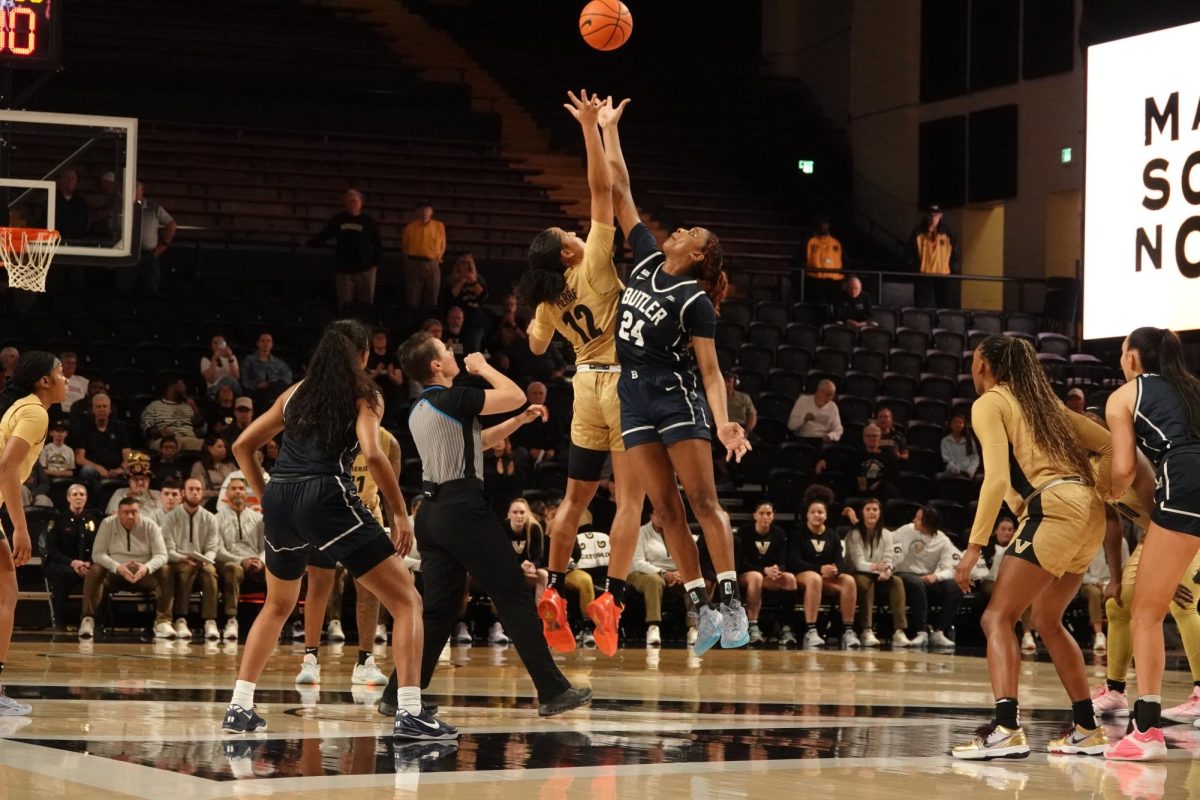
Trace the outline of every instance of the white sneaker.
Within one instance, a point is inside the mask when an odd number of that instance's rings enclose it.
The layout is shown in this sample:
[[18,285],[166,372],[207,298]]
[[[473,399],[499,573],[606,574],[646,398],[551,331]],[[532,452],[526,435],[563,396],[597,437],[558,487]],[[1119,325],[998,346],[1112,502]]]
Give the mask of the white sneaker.
[[1023,653],[1036,653],[1037,649],[1037,644],[1031,631],[1026,631],[1022,636],[1020,648]]
[[687,635],[687,645],[690,647],[696,643],[698,635],[697,627],[693,625],[688,628]]
[[1095,653],[1103,653],[1107,651],[1107,641],[1105,633],[1101,632],[1095,635],[1092,648]]
[[193,636],[184,618],[180,618],[175,621],[174,630],[175,636],[180,639],[189,639]]
[[369,656],[363,664],[356,664],[352,673],[351,683],[358,685],[372,684],[377,685],[387,684],[388,677],[381,672],[376,665],[373,656]]
[[497,621],[492,626],[489,633],[489,643],[493,645],[508,645],[510,641],[505,632],[501,623]]
[[925,631],[920,631],[910,641],[909,646],[915,648],[927,647],[930,643],[928,633]]
[[596,643],[593,630],[589,628],[584,628],[581,633],[580,638],[580,643],[583,648],[592,648],[596,647]]
[[459,622],[456,627],[453,636],[453,643],[457,645],[465,645],[470,646],[473,642],[473,638],[465,622]]
[[818,649],[822,648],[825,644],[824,640],[818,631],[814,628],[809,628],[804,637],[802,646],[804,650]]
[[914,645],[903,630],[896,630],[891,639],[891,644],[893,648],[908,648]]
[[876,648],[880,646],[880,643],[873,630],[868,628],[869,629],[864,630],[861,639],[861,643],[864,648]]
[[210,641],[214,641],[220,639],[220,634],[215,620],[210,619],[204,621],[204,638]]
[[295,683],[305,685],[318,684],[320,681],[320,666],[317,659],[314,655],[306,653],[303,658],[301,670],[295,679]]
[[659,647],[662,643],[660,628],[658,625],[651,625],[647,627],[646,636],[646,645],[649,647]]
[[935,630],[930,637],[930,645],[935,648],[946,649],[955,649],[955,642],[945,635],[944,632]]
[[164,621],[156,624],[153,630],[155,639],[173,639],[177,636],[176,631],[169,622]]
[[340,642],[344,642],[346,639],[340,620],[331,620],[327,625],[326,634],[329,641],[333,643]]
[[91,617],[83,617],[78,630],[78,637],[81,639],[91,639],[94,635],[94,619]]
[[237,641],[239,637],[239,631],[238,620],[235,618],[228,619],[221,636],[222,639],[232,641]]
[[374,637],[374,643],[379,644],[385,644],[388,640],[388,629],[382,624],[377,624],[377,625]]
[[843,649],[859,649],[862,645],[861,640],[854,630],[848,627],[844,631],[841,638],[841,645]]

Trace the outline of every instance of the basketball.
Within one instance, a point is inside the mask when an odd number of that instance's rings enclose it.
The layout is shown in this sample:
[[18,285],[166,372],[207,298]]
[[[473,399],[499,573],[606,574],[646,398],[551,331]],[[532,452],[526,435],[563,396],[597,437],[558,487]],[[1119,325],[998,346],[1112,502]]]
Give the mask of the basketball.
[[580,33],[589,46],[597,50],[610,51],[619,48],[627,42],[632,32],[632,16],[627,6],[619,0],[592,0],[582,11],[579,23]]

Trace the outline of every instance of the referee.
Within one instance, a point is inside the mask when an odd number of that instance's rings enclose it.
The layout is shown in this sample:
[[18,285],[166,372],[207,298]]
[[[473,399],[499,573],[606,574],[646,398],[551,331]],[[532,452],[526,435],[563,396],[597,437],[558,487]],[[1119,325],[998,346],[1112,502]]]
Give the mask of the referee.
[[[453,354],[428,332],[420,332],[406,340],[399,351],[403,372],[426,386],[410,413],[409,426],[422,463],[424,501],[414,527],[422,559],[424,586],[424,646],[421,670],[421,687],[428,687],[442,650],[454,627],[467,573],[472,576],[493,600],[502,623],[536,686],[540,717],[554,716],[590,702],[592,690],[572,687],[555,665],[543,636],[530,590],[512,555],[510,544],[483,490],[483,452],[524,424],[538,418],[546,419],[546,408],[536,405],[496,426],[480,431],[479,414],[505,414],[525,404],[525,395],[517,385],[489,365],[481,354],[473,353],[464,359],[467,371],[486,380],[494,389],[450,385],[460,370]],[[393,672],[381,702],[381,710],[396,703],[396,676]]]

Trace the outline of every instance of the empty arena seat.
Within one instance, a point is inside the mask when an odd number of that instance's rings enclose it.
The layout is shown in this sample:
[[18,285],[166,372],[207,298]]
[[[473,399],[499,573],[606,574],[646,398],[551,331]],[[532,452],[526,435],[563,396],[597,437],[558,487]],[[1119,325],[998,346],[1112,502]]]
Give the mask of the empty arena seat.
[[767,389],[768,385],[767,375],[759,371],[742,367],[736,367],[732,374],[737,377],[739,390],[754,398]]
[[939,450],[919,448],[910,443],[908,464],[910,469],[932,476],[941,471],[944,467]]
[[803,374],[811,368],[812,360],[811,351],[800,348],[793,345],[783,345],[776,352],[776,363],[779,368]]
[[715,332],[715,344],[737,348],[746,342],[746,330],[742,325],[722,319],[717,321]]
[[965,311],[952,309],[939,309],[936,313],[936,327],[941,329],[950,330],[960,334],[965,335],[968,329],[970,318],[969,314]]
[[942,440],[946,434],[945,428],[940,425],[915,419],[907,426],[906,435],[910,448],[919,448],[939,453]]
[[863,328],[859,333],[859,343],[861,347],[887,354],[894,345],[894,335],[892,331],[878,327]]
[[957,355],[961,354],[966,348],[966,338],[964,334],[959,332],[946,329],[935,329],[932,334],[932,342],[933,348],[942,352],[951,353]]
[[843,423],[850,422],[866,423],[873,418],[874,399],[846,394],[839,394],[836,401]]
[[796,322],[788,325],[785,331],[785,337],[787,344],[812,352],[819,346],[820,338],[820,328],[813,324],[801,322]]
[[933,482],[929,476],[912,470],[903,470],[896,479],[895,485],[904,499],[924,504],[930,500],[933,490]]
[[802,302],[793,304],[791,317],[795,322],[818,327],[828,322],[829,312],[827,305]]
[[934,496],[940,499],[952,501],[964,505],[976,499],[978,493],[973,479],[949,475],[942,475],[937,477],[934,486]]
[[1070,338],[1061,334],[1048,332],[1042,332],[1037,334],[1037,348],[1040,352],[1051,353],[1066,357],[1069,357],[1075,350],[1074,343]]
[[850,361],[850,353],[837,348],[821,346],[816,349],[814,365],[815,369],[840,377],[849,369]]
[[738,366],[744,368],[760,372],[765,375],[773,367],[774,355],[774,349],[754,344],[743,344],[738,351]]
[[839,390],[840,394],[854,395],[859,397],[874,398],[880,394],[882,381],[880,377],[870,373],[855,371],[848,371],[842,380]]
[[888,372],[882,377],[880,394],[885,396],[894,397],[906,400],[911,400],[916,396],[918,385],[917,379],[908,374],[893,372]]
[[997,334],[1002,333],[1005,329],[1005,323],[1004,316],[1001,312],[987,311],[975,311],[971,313],[970,328],[983,331],[989,334]]
[[966,340],[966,349],[973,351],[985,340],[993,334],[985,331],[973,329],[968,332]]
[[1039,321],[1036,315],[1024,312],[1012,312],[1008,314],[1005,327],[1010,330],[1031,334],[1038,334],[1040,326]]
[[810,475],[816,463],[821,457],[819,450],[812,445],[801,442],[785,442],[779,446],[777,454],[778,465],[782,468],[799,472],[806,475]]
[[775,368],[770,371],[767,380],[767,390],[773,393],[780,394],[793,400],[803,392],[805,387],[805,378],[803,373],[793,371],[781,368]]
[[924,308],[910,307],[904,307],[900,313],[900,327],[913,329],[928,332],[932,331],[934,324],[934,315],[932,311]]
[[760,418],[767,417],[786,422],[795,403],[795,398],[769,391],[761,393],[755,404]]
[[924,352],[919,353],[897,348],[892,350],[889,356],[889,371],[910,375],[915,381],[919,379],[924,370],[925,361]]
[[777,513],[786,513],[793,514],[798,512],[802,503],[804,493],[811,480],[811,474],[794,470],[777,468],[770,471],[767,483],[767,495],[775,507]]
[[959,374],[962,363],[961,355],[957,353],[949,353],[933,350],[927,352],[924,362],[924,372],[930,373],[953,379]]
[[951,413],[951,406],[946,400],[928,397],[916,397],[913,401],[913,420],[931,423],[944,426],[948,423]]
[[853,353],[858,336],[857,330],[849,326],[841,324],[830,324],[822,327],[822,345],[842,350],[847,353]]
[[895,333],[895,345],[898,349],[921,354],[925,353],[930,348],[930,332],[923,330],[901,326]]
[[898,329],[898,316],[895,309],[887,307],[877,306],[871,309],[870,320],[881,329],[893,334]]
[[860,347],[855,349],[851,358],[851,368],[855,371],[873,375],[881,379],[886,370],[888,361],[887,354],[879,351]]
[[720,321],[737,324],[744,328],[748,328],[755,318],[753,306],[743,301],[737,300],[726,300],[721,305]]
[[784,343],[784,329],[774,324],[765,322],[752,322],[749,329],[749,339],[753,344],[769,348],[774,350]]
[[777,326],[783,330],[791,321],[791,309],[786,303],[775,301],[763,301],[756,304],[754,315],[755,320]]
[[940,399],[949,402],[953,400],[957,387],[956,380],[942,375],[928,373],[922,375],[917,393],[922,396]]

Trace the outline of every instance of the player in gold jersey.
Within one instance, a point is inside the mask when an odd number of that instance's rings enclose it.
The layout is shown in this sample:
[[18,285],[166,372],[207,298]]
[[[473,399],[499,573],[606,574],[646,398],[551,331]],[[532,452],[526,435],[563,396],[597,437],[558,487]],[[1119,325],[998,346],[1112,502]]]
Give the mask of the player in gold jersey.
[[[296,683],[319,684],[319,669],[316,652],[320,642],[320,632],[331,596],[336,595],[340,604],[341,590],[335,592],[336,583],[345,579],[344,570],[319,551],[312,550],[307,568],[308,588],[304,613],[306,653]],[[357,663],[352,672],[351,683],[357,685],[382,685],[387,679],[374,663],[371,647],[379,621],[379,600],[356,579],[356,623],[358,628],[359,648]],[[378,485],[370,474],[364,457],[360,452],[349,469],[359,498],[381,527],[385,526]],[[394,435],[380,427],[380,448],[398,476],[401,470],[401,448]]]
[[[618,622],[624,599],[624,586],[636,544],[644,494],[635,478],[628,474],[622,440],[617,384],[620,373],[614,341],[616,310],[623,287],[612,260],[615,231],[612,183],[599,129],[600,99],[583,91],[579,97],[569,92],[570,103],[564,106],[581,125],[587,152],[592,221],[586,241],[559,228],[550,228],[536,236],[529,250],[530,267],[516,287],[518,298],[537,311],[528,331],[531,350],[544,354],[556,332],[568,341],[577,353],[567,490],[550,532],[549,584],[538,605],[548,643],[559,652],[573,651],[576,641],[569,627],[564,592],[566,571],[581,516],[597,490],[605,461],[611,453],[617,508],[610,535],[611,551],[606,591],[589,605],[589,615],[596,625],[595,638],[600,651],[613,656],[618,646]],[[623,105],[608,116],[614,125]]]

